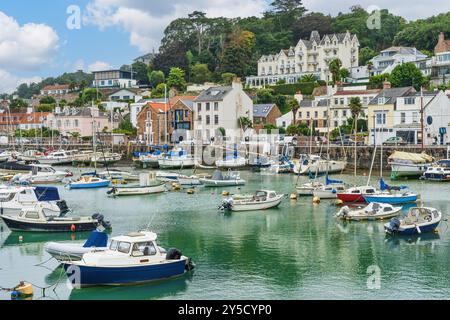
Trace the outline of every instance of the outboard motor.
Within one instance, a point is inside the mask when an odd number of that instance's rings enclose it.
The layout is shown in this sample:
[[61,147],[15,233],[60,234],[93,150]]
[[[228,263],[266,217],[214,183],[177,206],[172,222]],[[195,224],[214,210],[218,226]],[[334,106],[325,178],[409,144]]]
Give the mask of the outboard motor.
[[103,215],[98,213],[95,213],[92,217],[92,219],[97,220],[98,224],[99,225],[103,226],[106,229],[111,229],[112,225],[111,225],[110,221],[105,221]]
[[180,260],[182,255],[182,252],[175,248],[170,248],[172,249],[169,249],[166,256],[166,260]]
[[401,223],[399,219],[397,218],[392,218],[389,223],[390,224],[386,227],[386,231],[391,234],[397,232],[399,230]]
[[339,217],[347,218],[345,217],[347,217],[349,212],[350,212],[350,210],[348,206],[346,206],[342,208],[341,209],[337,214],[336,216]]
[[110,189],[107,193],[108,195],[115,194],[116,190],[117,190],[116,187],[114,187]]
[[61,217],[64,216],[71,211],[67,204],[65,200],[61,200],[56,203],[58,207],[60,210],[60,215]]
[[189,272],[190,271],[192,271],[195,267],[195,265],[191,258],[190,258],[186,261],[185,270]]
[[233,205],[233,200],[231,199],[225,199],[219,207],[219,210],[231,210]]

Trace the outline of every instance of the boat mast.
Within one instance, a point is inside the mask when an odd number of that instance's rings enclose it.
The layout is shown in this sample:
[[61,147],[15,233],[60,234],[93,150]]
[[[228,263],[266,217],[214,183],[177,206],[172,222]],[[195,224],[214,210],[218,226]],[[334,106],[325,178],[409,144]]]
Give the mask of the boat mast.
[[424,150],[424,117],[423,100],[423,87],[421,87],[421,145],[422,153]]

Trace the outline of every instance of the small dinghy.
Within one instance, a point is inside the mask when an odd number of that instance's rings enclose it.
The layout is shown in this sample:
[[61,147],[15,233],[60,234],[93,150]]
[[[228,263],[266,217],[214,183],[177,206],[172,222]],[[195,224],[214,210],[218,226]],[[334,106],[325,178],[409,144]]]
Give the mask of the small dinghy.
[[240,173],[229,170],[227,174],[223,175],[220,170],[216,170],[213,175],[211,179],[205,178],[203,178],[199,179],[201,183],[207,187],[215,187],[232,186],[236,186],[245,185],[246,181],[240,178]]
[[162,193],[167,191],[165,183],[160,181],[156,179],[156,175],[153,171],[149,173],[143,173],[139,175],[139,185],[133,185],[115,186],[107,192],[107,194],[114,197],[121,196],[129,196],[146,195],[153,194]]
[[279,195],[274,191],[266,190],[260,190],[255,193],[251,198],[249,197],[237,198],[231,197],[227,199],[223,200],[222,205],[218,208],[222,210],[237,211],[247,211],[264,210],[277,207],[280,205],[284,196],[283,194]]
[[46,244],[44,248],[46,252],[50,254],[54,258],[60,262],[63,261],[78,261],[82,259],[83,254],[94,251],[103,251],[107,249],[108,239],[108,235],[104,232],[97,230],[93,230],[89,238],[84,244],[82,243],[76,244],[72,243],[68,243],[50,242]]
[[41,204],[37,204],[36,206],[22,209],[19,215],[2,215],[0,216],[11,231],[41,232],[82,232],[95,230],[100,225],[107,229],[111,229],[111,224],[107,221],[105,221],[103,215],[95,214],[91,217],[71,217],[48,215]]
[[429,232],[433,232],[437,228],[439,224],[442,219],[442,213],[435,208],[425,207],[419,208],[411,208],[409,211],[407,216],[403,219],[393,218],[389,223],[385,224],[384,228],[386,233],[390,234],[411,235],[424,233]]
[[[178,249],[171,249],[166,252],[156,244],[157,236],[154,232],[142,231],[112,238],[111,244],[107,250],[90,252],[83,255],[82,260],[78,261],[64,261],[62,262],[67,275],[71,280],[74,287],[99,286],[110,286],[140,284],[180,276],[193,269],[194,265],[189,257],[184,256]],[[77,277],[73,277],[74,272],[77,272]]]
[[352,210],[347,206],[343,207],[335,216],[338,218],[345,220],[353,220],[357,221],[366,220],[381,220],[393,217],[399,214],[402,208],[400,207],[394,207],[390,204],[376,203],[370,203],[368,206],[354,210]]
[[111,181],[107,179],[102,179],[98,177],[94,176],[82,176],[79,180],[74,182],[70,182],[68,185],[69,189],[83,189],[102,188],[108,187],[111,185]]

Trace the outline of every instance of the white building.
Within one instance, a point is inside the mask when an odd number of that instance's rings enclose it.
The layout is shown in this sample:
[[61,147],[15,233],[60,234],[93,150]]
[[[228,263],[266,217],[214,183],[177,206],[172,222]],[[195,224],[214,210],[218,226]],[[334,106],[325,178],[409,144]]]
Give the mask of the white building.
[[333,95],[331,99],[330,116],[330,125],[332,130],[346,124],[348,119],[352,118],[351,111],[349,105],[352,98],[359,98],[362,105],[362,112],[359,118],[365,118],[367,115],[367,110],[369,102],[374,98],[375,98],[380,91],[379,89],[372,90],[368,90],[366,86],[354,86],[350,87],[345,87],[339,88],[337,92]]
[[137,91],[130,89],[122,89],[115,91],[108,95],[110,101],[117,101],[121,100],[124,101],[131,100],[135,100],[135,97],[138,96],[137,93]]
[[98,88],[137,88],[137,80],[135,80],[135,73],[133,72],[121,70],[107,70],[105,71],[97,71],[93,72],[94,78],[92,86]]
[[253,122],[253,101],[243,90],[242,83],[238,80],[234,80],[231,86],[213,87],[202,92],[194,101],[194,129],[200,134],[204,140],[209,141],[216,135],[216,130],[223,127],[226,131],[226,136],[232,137],[235,136],[241,136],[242,132],[238,122],[238,118],[246,117]]
[[370,71],[370,76],[383,74],[388,73],[390,74],[396,66],[402,64],[402,63],[422,61],[428,59],[427,55],[426,55],[419,51],[415,48],[409,47],[391,47],[380,52],[380,54],[370,60],[372,63],[372,68]]
[[246,82],[249,87],[261,87],[267,85],[274,85],[280,80],[284,80],[288,83],[294,83],[303,76],[307,74],[313,74],[319,79],[330,81],[332,76],[329,70],[329,62],[337,58],[341,60],[343,68],[351,69],[358,66],[359,44],[357,36],[349,33],[335,34],[329,34],[322,37],[317,31],[313,31],[309,40],[300,39],[296,46],[285,50],[281,50],[278,54],[262,56],[258,62],[258,76],[252,76],[247,78]]

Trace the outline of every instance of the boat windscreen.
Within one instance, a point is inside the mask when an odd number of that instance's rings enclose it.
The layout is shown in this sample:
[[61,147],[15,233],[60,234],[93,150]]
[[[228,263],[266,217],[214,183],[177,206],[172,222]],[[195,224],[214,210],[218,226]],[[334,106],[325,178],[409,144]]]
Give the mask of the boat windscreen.
[[40,201],[59,201],[60,199],[59,193],[57,188],[55,187],[39,187],[39,186],[34,189],[34,191],[39,202]]
[[213,175],[212,180],[223,180],[223,176],[221,171],[217,170],[216,170]]

